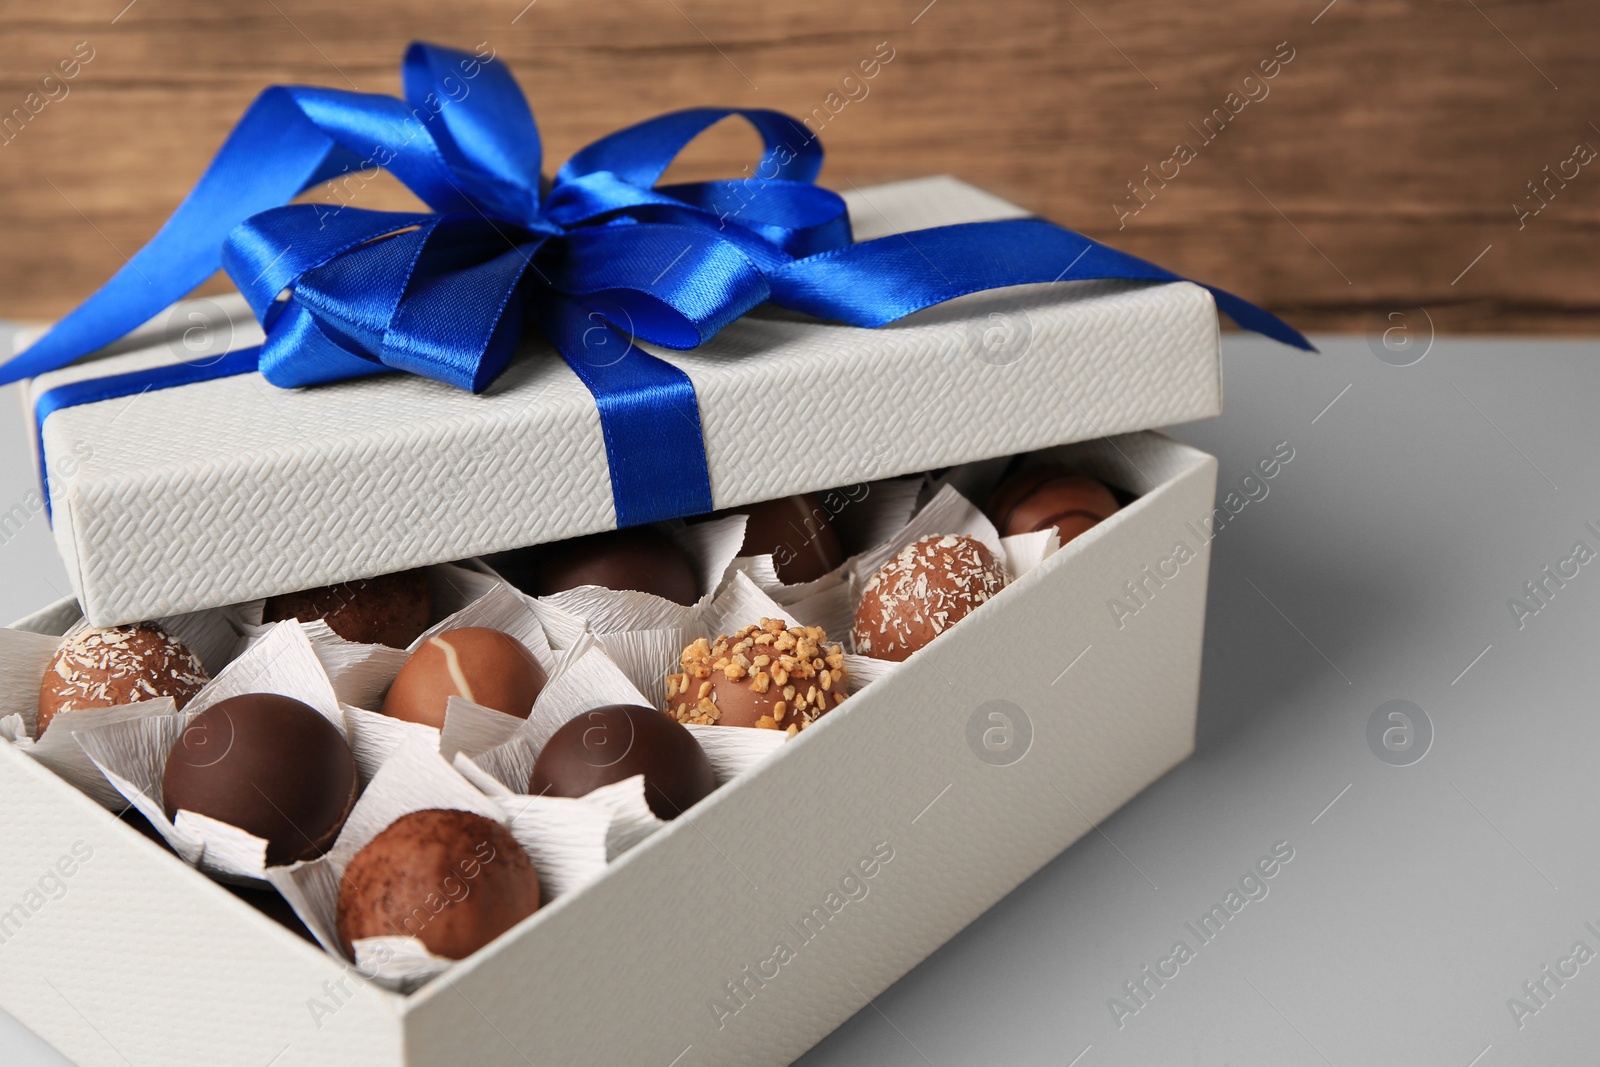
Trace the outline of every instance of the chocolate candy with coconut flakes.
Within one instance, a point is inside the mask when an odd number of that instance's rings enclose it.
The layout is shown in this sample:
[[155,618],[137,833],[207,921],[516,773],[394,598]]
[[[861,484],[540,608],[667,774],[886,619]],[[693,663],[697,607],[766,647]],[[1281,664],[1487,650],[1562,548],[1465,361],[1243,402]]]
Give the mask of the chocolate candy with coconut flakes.
[[36,736],[41,736],[58,714],[86,708],[114,707],[170,696],[180,711],[210,679],[197,657],[180,641],[150,622],[136,625],[82,630],[68,638],[50,661],[41,680]]
[[999,592],[1008,580],[1004,569],[985,545],[970,536],[936,535],[914,542],[886,564],[868,582],[855,616],[852,635],[856,653],[882,660],[903,661]]
[[759,625],[746,626],[734,634],[719,636],[713,643],[703,637],[686,648],[680,657],[681,672],[668,677],[666,710],[681,723],[779,729],[794,734],[842,703],[850,691],[841,646],[827,643],[826,633],[819,627],[790,627],[783,620],[762,619]]

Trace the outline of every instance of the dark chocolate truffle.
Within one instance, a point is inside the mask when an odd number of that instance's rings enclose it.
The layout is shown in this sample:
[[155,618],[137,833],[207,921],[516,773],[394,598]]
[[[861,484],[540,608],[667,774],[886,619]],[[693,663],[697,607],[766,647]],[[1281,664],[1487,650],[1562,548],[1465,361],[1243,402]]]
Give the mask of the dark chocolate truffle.
[[181,642],[149,622],[138,625],[82,630],[63,643],[49,663],[41,680],[36,736],[41,736],[57,714],[85,708],[114,707],[166,696],[173,698],[180,711],[210,679],[197,657]]
[[680,657],[682,672],[668,676],[666,710],[680,722],[786,730],[793,735],[844,701],[849,692],[849,679],[840,645],[829,645],[821,627],[790,627],[782,620],[762,619],[759,625],[746,626],[735,634],[719,636],[714,643],[702,638],[686,648]]
[[442,729],[449,697],[458,695],[475,703],[509,715],[526,719],[547,678],[536,658],[520,641],[496,629],[477,627],[451,629],[428,639],[410,656],[397,675],[382,705],[383,714]]
[[525,852],[504,826],[477,814],[458,810],[431,809],[409,813],[392,823],[353,857],[342,878],[337,907],[337,934],[345,952],[354,958],[353,941],[371,937],[408,936],[419,939],[433,955],[459,960],[473,953],[537,910],[541,904],[539,879]]
[[882,660],[903,661],[1000,591],[1006,583],[1007,575],[988,548],[972,537],[937,534],[914,542],[881,568],[867,584],[853,623],[852,636],[857,653]]
[[509,582],[533,596],[541,597],[582,586],[599,586],[614,590],[632,590],[651,594],[685,605],[693,605],[700,595],[694,563],[677,543],[660,531],[649,527],[633,527],[520,550],[499,557],[494,565]]
[[169,754],[163,777],[163,807],[170,820],[181,809],[212,818],[267,840],[267,865],[275,866],[315,858],[330,849],[355,802],[359,783],[356,765],[347,742],[333,724],[307,704],[280,694],[256,693],[227,698],[200,713],[189,724]]
[[1023,469],[1004,480],[991,495],[985,510],[1003,537],[1039,531],[1055,526],[1063,545],[1117,511],[1120,506],[1109,488],[1095,479],[1058,464],[1048,464]]
[[580,798],[598,788],[640,774],[644,775],[646,803],[659,818],[670,820],[709,794],[716,787],[711,762],[689,731],[662,712],[636,705],[611,705],[582,712],[559,728],[540,751],[527,788],[530,794]]
[[322,620],[341,637],[352,642],[385,645],[402,649],[408,647],[429,626],[432,608],[430,591],[425,571],[412,570],[276,596],[266,600],[263,616],[264,622],[278,622],[293,618],[303,622]]
[[814,581],[840,565],[844,558],[839,539],[828,513],[814,494],[802,494],[733,509],[735,513],[744,513],[748,518],[745,537],[740,554],[745,556],[769,554],[773,556],[778,577],[786,584],[798,584]]

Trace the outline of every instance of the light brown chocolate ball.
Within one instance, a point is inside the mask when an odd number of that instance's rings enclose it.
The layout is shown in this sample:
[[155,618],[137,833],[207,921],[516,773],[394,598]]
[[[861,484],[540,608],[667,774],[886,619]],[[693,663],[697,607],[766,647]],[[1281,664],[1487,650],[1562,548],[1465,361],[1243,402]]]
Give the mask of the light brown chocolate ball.
[[392,684],[381,709],[385,715],[442,729],[449,698],[455,695],[508,715],[526,719],[546,681],[546,674],[535,657],[520,641],[496,629],[477,627],[451,629],[428,639],[407,659]]
[[407,814],[394,822],[355,855],[342,876],[336,915],[337,935],[345,951],[353,957],[353,941],[382,936],[416,937],[433,955],[460,960],[481,948],[540,908],[540,881],[525,852],[502,824],[471,812],[449,809],[427,809]]
[[1119,510],[1119,504],[1110,489],[1096,479],[1058,464],[1046,464],[1021,470],[1004,480],[991,495],[985,510],[1003,537],[1039,531],[1055,526],[1063,545]]
[[871,578],[865,589],[855,617],[851,635],[857,652],[878,659],[902,662],[998,593],[1007,583],[1007,575],[988,548],[972,537],[934,534],[906,547]]
[[844,701],[850,691],[841,646],[828,644],[822,628],[789,627],[783,620],[762,619],[760,624],[748,626],[731,635],[719,636],[714,643],[702,638],[686,648],[681,657],[682,672],[668,676],[666,711],[682,723],[781,729],[792,734],[805,728]]
[[149,622],[137,625],[82,630],[64,643],[49,662],[41,681],[36,736],[41,736],[58,714],[80,709],[126,705],[165,696],[173,698],[178,709],[182,709],[210,679],[197,657],[182,642]]
[[387,645],[404,650],[429,626],[432,611],[431,596],[425,571],[412,570],[276,596],[266,600],[262,620],[269,623],[295,619],[304,622],[322,620],[341,637],[351,642]]

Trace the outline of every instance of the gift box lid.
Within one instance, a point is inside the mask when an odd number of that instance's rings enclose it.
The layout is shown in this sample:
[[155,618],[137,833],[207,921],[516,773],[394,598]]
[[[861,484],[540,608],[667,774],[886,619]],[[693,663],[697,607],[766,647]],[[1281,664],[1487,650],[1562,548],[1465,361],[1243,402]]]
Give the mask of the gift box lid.
[[[123,624],[610,529],[617,524],[600,421],[592,395],[543,341],[531,337],[506,372],[478,396],[416,375],[388,375],[296,390],[278,389],[255,372],[65,408],[47,417],[41,435],[57,544],[88,619],[98,625]],[[1080,282],[1015,287],[965,296],[877,330],[838,325],[763,306],[690,352],[647,349],[683,369],[694,384],[701,416],[714,504],[721,508],[1213,416],[1222,410],[1218,325],[1213,297],[1194,283]],[[61,384],[194,360],[208,345],[233,351],[260,343],[261,331],[240,299],[187,303],[102,356],[33,380],[28,403]],[[958,180],[939,176],[845,193],[855,234],[861,240],[938,225],[1025,216],[1024,210]]]

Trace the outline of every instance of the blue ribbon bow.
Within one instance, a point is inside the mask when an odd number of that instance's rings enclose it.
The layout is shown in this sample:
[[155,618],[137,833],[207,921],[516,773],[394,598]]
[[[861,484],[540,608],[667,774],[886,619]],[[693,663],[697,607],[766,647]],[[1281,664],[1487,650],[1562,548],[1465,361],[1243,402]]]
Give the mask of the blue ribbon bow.
[[[576,153],[547,185],[541,180],[542,148],[532,112],[509,71],[490,58],[416,42],[403,61],[404,99],[312,87],[269,87],[247,110],[189,196],[155,236],[123,269],[28,350],[0,367],[0,385],[57,369],[128,334],[224,266],[266,330],[259,353],[236,353],[205,368],[182,364],[61,387],[40,397],[38,421],[60,407],[255,370],[286,389],[400,370],[481,392],[505,369],[528,315],[594,394],[600,413],[619,527],[710,511],[712,500],[696,398],[686,373],[632,344],[636,338],[668,349],[692,349],[762,302],[861,327],[876,327],[963,294],[1018,284],[1086,279],[1184,280],[1174,273],[1042,220],[1031,218],[940,227],[853,244],[843,199],[814,184],[824,156],[816,137],[794,118],[769,110],[700,108],[666,114],[606,136]],[[764,140],[763,156],[749,179],[657,186],[678,153],[708,127],[734,114],[751,122]],[[286,203],[326,179],[376,166],[390,171],[433,211],[409,214]],[[1302,349],[1311,345],[1279,318],[1209,285],[1219,307],[1242,326]]]

